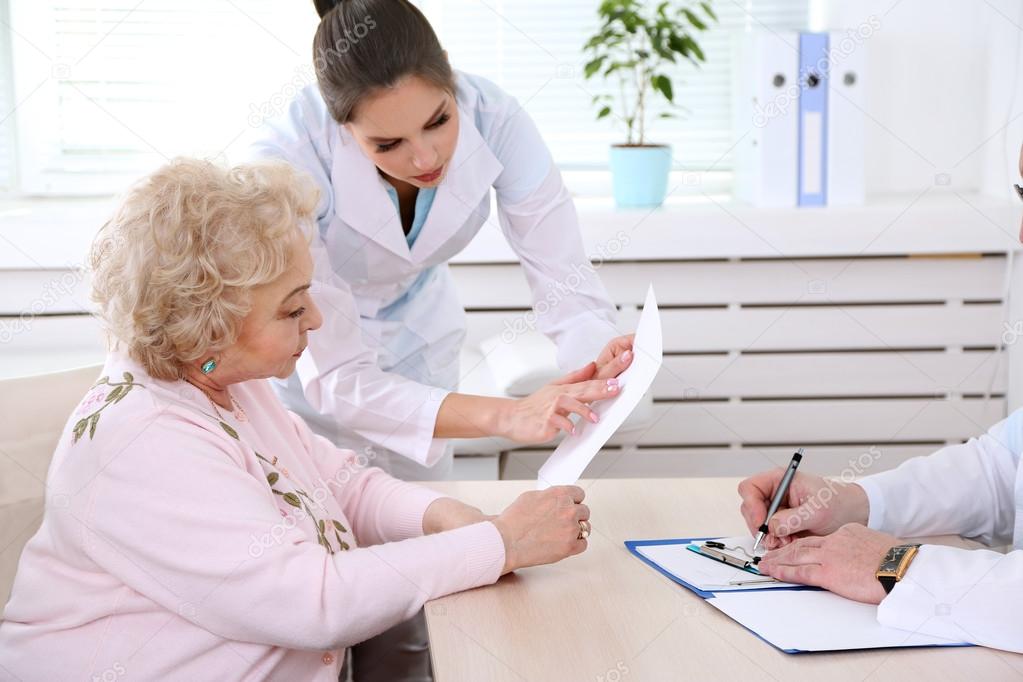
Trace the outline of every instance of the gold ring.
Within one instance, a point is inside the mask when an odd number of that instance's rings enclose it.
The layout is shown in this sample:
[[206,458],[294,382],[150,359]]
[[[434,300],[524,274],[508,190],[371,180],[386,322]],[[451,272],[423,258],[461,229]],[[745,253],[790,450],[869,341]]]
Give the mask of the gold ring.
[[586,520],[579,520],[580,531],[577,539],[585,539],[589,537],[592,528],[590,523]]

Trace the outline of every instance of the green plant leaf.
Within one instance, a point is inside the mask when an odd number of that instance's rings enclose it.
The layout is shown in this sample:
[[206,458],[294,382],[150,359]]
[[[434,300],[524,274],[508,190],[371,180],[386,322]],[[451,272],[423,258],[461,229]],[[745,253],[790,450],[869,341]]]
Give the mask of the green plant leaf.
[[279,479],[279,474],[276,472],[272,472],[267,475],[267,480],[269,485],[273,486]]
[[690,50],[695,56],[698,61],[707,61],[704,53],[698,44],[690,36],[685,36],[683,40]]
[[673,91],[671,81],[668,77],[662,74],[654,75],[651,81],[651,85],[665,97],[669,102],[673,102]]
[[707,24],[697,15],[689,9],[685,7],[682,11],[690,23],[697,29],[702,31],[708,28]]
[[700,5],[704,11],[709,17],[715,21],[718,21],[718,18],[708,2],[701,2]]
[[229,425],[222,421],[218,422],[222,428],[228,435],[237,440],[239,440],[239,436],[237,432]]
[[287,492],[282,495],[283,499],[290,505],[297,508],[301,508],[301,500],[292,492]]
[[588,62],[584,67],[584,77],[588,79],[594,75],[598,71],[607,57],[602,55]]
[[674,52],[682,55],[688,57],[690,50],[689,46],[681,36],[673,32],[668,36],[668,42],[670,49]]
[[611,108],[607,106],[603,106],[600,110],[597,115],[597,120],[601,120],[611,114]]

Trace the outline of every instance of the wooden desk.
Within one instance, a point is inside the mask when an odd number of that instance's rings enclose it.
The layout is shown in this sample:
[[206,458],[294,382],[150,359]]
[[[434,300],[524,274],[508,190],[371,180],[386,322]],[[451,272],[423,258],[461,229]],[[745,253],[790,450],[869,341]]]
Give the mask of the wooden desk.
[[[604,479],[583,482],[592,512],[593,532],[587,552],[554,565],[527,569],[502,578],[498,584],[433,601],[425,606],[437,682],[545,681],[648,682],[662,680],[915,680],[1023,680],[1023,655],[976,647],[878,650],[874,651],[792,655],[779,652],[687,590],[671,582],[629,554],[622,542],[629,540],[746,532],[738,511],[737,479],[698,479]],[[430,483],[431,487],[495,513],[535,483],[528,481]]]

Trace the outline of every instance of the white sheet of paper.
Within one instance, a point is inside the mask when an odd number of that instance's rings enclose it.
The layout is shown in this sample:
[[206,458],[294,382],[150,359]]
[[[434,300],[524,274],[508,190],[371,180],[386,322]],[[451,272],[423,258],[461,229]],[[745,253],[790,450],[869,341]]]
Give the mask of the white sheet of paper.
[[576,435],[567,435],[538,472],[538,489],[544,489],[556,485],[570,485],[576,483],[588,464],[634,410],[650,387],[662,363],[663,343],[660,317],[653,288],[649,286],[633,343],[634,358],[631,364],[619,377],[620,392],[616,397],[595,403],[591,406],[600,420],[595,424],[586,420],[578,421]]
[[[636,547],[638,552],[681,580],[703,591],[713,592],[726,591],[739,591],[794,586],[789,583],[775,581],[762,583],[739,585],[731,585],[730,581],[754,581],[759,579],[757,575],[699,555],[688,549],[686,544],[672,544],[668,545],[649,545]],[[717,539],[728,547],[742,547],[750,554],[755,539],[748,535]]]
[[826,651],[915,646],[952,645],[963,643],[883,626],[876,619],[877,607],[843,598],[830,592],[814,590],[771,590],[758,592],[740,593],[732,592],[716,595],[707,602],[780,649],[792,651]]

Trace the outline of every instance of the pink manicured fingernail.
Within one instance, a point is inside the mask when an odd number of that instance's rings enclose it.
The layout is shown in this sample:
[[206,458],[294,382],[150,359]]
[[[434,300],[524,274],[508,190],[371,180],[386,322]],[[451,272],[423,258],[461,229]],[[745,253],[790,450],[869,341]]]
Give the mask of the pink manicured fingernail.
[[625,351],[621,356],[621,362],[624,364],[628,362],[631,358],[631,351]]
[[606,382],[608,386],[614,386],[619,384],[617,383],[619,383],[617,378],[609,378]]
[[589,418],[592,423],[596,423],[598,422],[598,418],[596,414],[597,413],[589,413]]
[[607,392],[613,392],[617,391],[619,387],[617,385],[613,385],[609,384],[607,387]]

